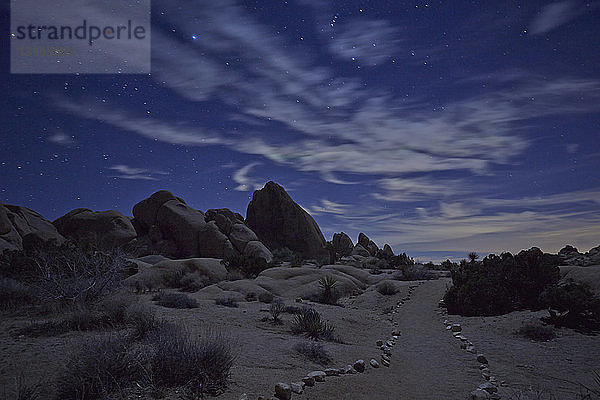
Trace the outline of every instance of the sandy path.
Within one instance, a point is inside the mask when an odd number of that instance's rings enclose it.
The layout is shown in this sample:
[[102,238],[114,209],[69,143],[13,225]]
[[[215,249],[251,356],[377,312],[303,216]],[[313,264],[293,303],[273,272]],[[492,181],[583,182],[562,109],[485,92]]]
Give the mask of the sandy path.
[[[461,350],[458,342],[445,329],[443,323],[444,318],[436,313],[437,303],[445,290],[447,279],[426,282],[416,288],[409,301],[400,307],[393,318],[402,334],[393,350],[391,368],[382,367],[376,370],[369,367],[364,374],[328,378],[327,383],[322,383],[312,388],[307,388],[304,394],[293,397],[304,399],[362,399],[422,399],[426,400],[445,399],[465,399],[468,393],[474,389],[481,380],[474,355]],[[370,356],[379,360],[379,351],[375,346],[375,341],[382,338],[373,337],[372,353],[364,355],[366,362]]]

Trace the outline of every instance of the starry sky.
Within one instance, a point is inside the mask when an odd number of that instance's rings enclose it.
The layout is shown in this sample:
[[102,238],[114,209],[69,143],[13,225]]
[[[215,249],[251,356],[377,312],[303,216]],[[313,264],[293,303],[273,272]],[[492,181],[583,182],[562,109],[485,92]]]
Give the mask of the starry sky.
[[[464,258],[467,252],[516,251],[536,245],[546,251],[556,251],[569,242],[584,251],[600,243],[600,1],[316,1],[153,0],[152,5],[152,74],[143,75],[11,75],[8,57],[3,57],[0,69],[3,96],[0,111],[0,202],[30,207],[52,220],[75,208],[116,209],[129,216],[133,205],[158,189],[168,189],[199,209],[226,207],[244,214],[253,191],[271,179],[281,184],[297,202],[312,214],[329,240],[333,232],[346,231],[354,240],[361,230],[379,244],[390,243],[396,252],[404,251],[421,261]],[[2,8],[3,50],[7,55],[10,40],[8,8]]]

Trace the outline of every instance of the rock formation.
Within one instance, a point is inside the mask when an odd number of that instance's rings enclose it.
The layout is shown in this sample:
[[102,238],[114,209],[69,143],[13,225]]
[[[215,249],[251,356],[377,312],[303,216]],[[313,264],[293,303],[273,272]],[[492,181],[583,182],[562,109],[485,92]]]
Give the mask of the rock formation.
[[45,219],[39,214],[34,211],[24,207],[10,205],[0,204],[0,253],[6,250],[23,250],[23,242],[30,238],[33,240],[49,241],[54,240],[60,244],[66,239],[59,233],[51,222]]
[[341,256],[347,256],[351,255],[354,247],[352,240],[346,233],[342,232],[340,233],[335,233],[332,240],[333,246],[337,253]]
[[254,192],[252,200],[248,205],[246,223],[270,249],[274,249],[287,247],[308,257],[317,257],[325,254],[325,240],[321,231],[314,219],[301,207],[295,203],[281,186],[273,182],[268,182],[263,189]]
[[[242,216],[227,209],[209,209],[206,214],[187,205],[185,201],[166,191],[159,191],[134,206],[133,211],[134,217],[133,224],[138,233],[140,246],[142,254],[161,253],[177,257],[188,257],[225,258],[240,254],[250,254],[264,258],[269,263],[272,259],[272,254],[258,239],[256,234],[244,224]],[[255,242],[261,246],[254,244],[249,251],[246,251],[247,244]],[[260,252],[255,249],[260,246]]]
[[102,211],[95,212],[86,208],[78,208],[55,220],[53,224],[61,235],[76,242],[101,248],[112,248],[124,245],[136,238],[137,234],[130,220],[117,211]]
[[586,253],[580,253],[577,248],[568,245],[559,251],[558,255],[563,265],[582,266],[600,265],[600,246],[591,249]]

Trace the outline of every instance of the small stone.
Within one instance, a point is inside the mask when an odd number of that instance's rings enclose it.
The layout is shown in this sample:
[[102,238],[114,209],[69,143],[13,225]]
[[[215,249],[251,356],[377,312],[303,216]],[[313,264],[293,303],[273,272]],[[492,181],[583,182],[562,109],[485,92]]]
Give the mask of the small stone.
[[393,337],[394,340],[398,340],[399,336],[395,335]]
[[472,354],[475,354],[476,352],[476,351],[474,347],[475,346],[467,346],[466,349],[466,351]]
[[358,359],[353,365],[353,367],[356,371],[361,373],[365,371],[365,361],[361,359]]
[[323,371],[313,371],[308,374],[308,377],[312,377],[317,382],[323,382],[325,381],[326,373]]
[[478,354],[477,357],[477,361],[481,364],[488,364],[488,360],[486,358],[483,354]]
[[470,399],[473,400],[485,400],[489,399],[489,394],[485,390],[477,389],[476,390],[470,393]]
[[390,347],[390,348],[394,346],[396,344],[389,340],[385,342],[386,346]]
[[358,372],[350,365],[348,365],[343,368],[345,374],[354,374]]
[[338,376],[339,374],[339,369],[335,368],[328,368],[324,371],[327,376]]
[[381,364],[385,366],[385,367],[389,367],[390,366],[390,362],[386,360],[382,359]]
[[383,346],[383,341],[381,340],[377,340],[376,342],[376,346],[379,347]]
[[481,370],[488,368],[488,365],[486,364],[481,364],[479,367],[480,371]]
[[464,342],[468,341],[468,340],[465,336],[461,335],[456,335],[455,337],[460,340]]
[[461,343],[460,346],[461,349],[466,350],[467,346],[467,344],[465,343]]
[[285,383],[277,383],[275,386],[275,395],[278,399],[285,400],[290,400],[292,391],[290,385],[289,385]]
[[310,376],[305,376],[307,377],[302,378],[302,382],[307,386],[310,387],[314,386],[315,382],[315,378]]
[[400,336],[401,334],[400,330],[393,330],[392,332],[392,336]]
[[386,355],[387,354],[382,354],[381,356],[382,360],[385,360],[389,362],[390,360],[390,356]]
[[451,325],[450,325],[446,326],[447,331],[448,330],[451,330],[452,329]]
[[494,393],[498,391],[498,389],[495,385],[490,382],[486,382],[478,386],[478,389],[484,390],[489,393]]
[[452,332],[461,332],[462,330],[462,328],[460,324],[452,324],[451,327]]
[[449,319],[448,321],[447,319],[443,321],[444,325],[450,325]]
[[297,303],[302,303],[303,301],[303,299],[301,298],[296,298],[295,301]]
[[372,367],[375,368],[379,368],[380,366],[376,359],[371,359],[369,362]]
[[293,393],[302,394],[304,387],[305,384],[302,382],[296,382],[290,384],[291,390]]

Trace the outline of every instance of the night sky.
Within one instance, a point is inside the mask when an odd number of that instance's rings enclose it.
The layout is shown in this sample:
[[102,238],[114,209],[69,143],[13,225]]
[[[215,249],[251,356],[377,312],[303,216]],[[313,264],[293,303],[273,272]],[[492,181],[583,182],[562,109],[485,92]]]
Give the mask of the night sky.
[[152,1],[152,73],[148,75],[10,75],[8,7],[2,9],[3,34],[0,177],[0,202],[29,207],[52,220],[75,208],[116,209],[129,216],[133,205],[157,190],[168,189],[197,209],[226,207],[244,214],[253,191],[271,179],[281,184],[297,202],[312,214],[329,240],[333,232],[346,231],[354,240],[361,230],[382,246],[384,242],[422,261],[464,257],[472,249],[482,254],[537,246],[546,251],[556,251],[569,242],[585,252],[600,242],[600,2],[576,1],[258,1]]

